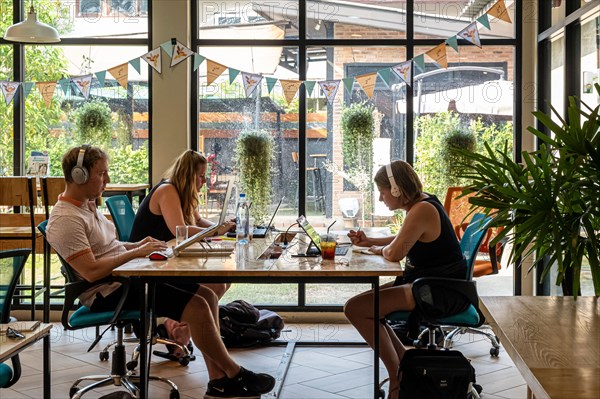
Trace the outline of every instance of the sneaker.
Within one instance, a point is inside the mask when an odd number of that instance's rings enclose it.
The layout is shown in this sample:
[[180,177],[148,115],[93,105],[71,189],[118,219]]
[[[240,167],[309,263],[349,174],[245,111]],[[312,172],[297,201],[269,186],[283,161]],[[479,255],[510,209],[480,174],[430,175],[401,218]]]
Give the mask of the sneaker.
[[209,381],[208,385],[208,389],[203,399],[216,399],[221,398],[236,399],[259,398],[263,394],[270,392],[273,388],[275,384],[275,379],[270,375],[263,373],[257,373],[247,370],[242,367],[238,375],[233,378],[224,377],[220,379]]

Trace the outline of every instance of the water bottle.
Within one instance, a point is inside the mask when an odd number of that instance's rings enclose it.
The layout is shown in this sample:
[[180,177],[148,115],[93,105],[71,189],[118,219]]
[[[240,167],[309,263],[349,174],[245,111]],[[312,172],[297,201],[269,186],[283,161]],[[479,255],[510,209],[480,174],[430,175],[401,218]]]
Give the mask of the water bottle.
[[249,233],[248,229],[249,221],[249,215],[248,202],[245,193],[240,193],[237,206],[236,215],[236,235],[237,243],[242,244],[247,244],[249,240]]

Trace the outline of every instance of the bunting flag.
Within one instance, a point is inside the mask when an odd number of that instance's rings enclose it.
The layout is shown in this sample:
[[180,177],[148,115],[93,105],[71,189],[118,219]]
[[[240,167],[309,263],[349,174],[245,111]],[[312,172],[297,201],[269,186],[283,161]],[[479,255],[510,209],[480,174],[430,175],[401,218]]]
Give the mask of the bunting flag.
[[308,96],[311,96],[315,85],[316,83],[316,81],[305,81],[304,84]]
[[98,80],[100,87],[103,87],[104,85],[106,73],[105,69],[104,71],[100,71],[95,73],[96,77]]
[[280,81],[284,94],[285,97],[288,104],[289,105],[296,95],[300,86],[302,82],[299,80],[284,80],[280,79]]
[[236,69],[232,68],[229,68],[229,83],[232,84],[236,77],[239,75],[240,71]]
[[485,27],[489,30],[491,29],[489,19],[487,14],[483,14],[483,15],[476,19],[476,21],[483,25]]
[[504,0],[498,0],[487,12],[487,14],[506,22],[511,23],[512,23],[504,2]]
[[278,79],[271,77],[266,77],[266,81],[268,93],[270,94],[278,80]]
[[130,60],[129,63],[136,71],[139,75],[141,73],[140,64],[140,57],[137,57],[137,58]]
[[371,99],[373,95],[376,81],[377,77],[377,71],[372,73],[364,74],[355,77],[356,81],[358,82],[369,99]]
[[446,39],[446,44],[453,48],[458,54],[458,51],[459,53],[457,36],[456,35]]
[[35,83],[33,82],[23,82],[23,86],[24,98],[26,99],[32,90],[35,85]]
[[207,61],[207,86],[212,84],[227,68],[227,67],[223,65],[209,59]]
[[50,106],[57,83],[56,81],[52,82],[37,82],[36,85],[44,100],[47,108]]
[[334,100],[339,87],[340,81],[338,80],[330,80],[326,81],[320,81],[318,82],[327,100],[330,105],[332,104]]
[[194,52],[182,44],[178,41],[177,41],[173,49],[172,57],[170,66],[173,67],[186,59],[194,54]]
[[424,73],[425,69],[425,65],[424,54],[421,54],[413,58],[413,61],[417,67],[419,67]]
[[65,95],[68,95],[69,93],[70,86],[71,80],[68,78],[65,78],[61,79],[57,82],[62,91]]
[[475,45],[480,48],[481,48],[480,36],[476,22],[473,22],[465,28],[456,34],[460,37]]
[[124,89],[127,89],[128,81],[128,63],[124,63],[124,64],[119,65],[110,69],[108,69],[108,71],[117,81]]
[[246,97],[249,97],[260,83],[263,77],[263,76],[259,74],[255,74],[244,72],[242,72],[242,77],[245,90],[246,94]]
[[162,73],[162,58],[160,48],[157,48],[145,54],[141,57],[144,61],[160,74]]
[[82,94],[86,100],[89,98],[91,86],[92,77],[92,74],[76,77],[72,77],[71,79],[72,81]]
[[343,84],[346,91],[349,95],[351,95],[353,90],[354,82],[354,77],[350,77],[342,79]]
[[411,85],[412,77],[412,64],[413,64],[412,60],[408,60],[392,67],[391,69],[408,85]]
[[18,82],[0,81],[0,87],[4,96],[6,104],[7,105],[9,105],[12,101],[16,94],[17,94],[20,83]]
[[447,60],[446,45],[445,43],[441,43],[441,44],[429,50],[425,54],[428,56],[437,64],[442,68],[447,68],[448,64]]
[[198,54],[194,54],[193,59],[194,66],[193,67],[193,71],[195,72],[206,58],[206,57],[203,56]]
[[170,40],[160,45],[161,48],[166,52],[169,57],[172,57],[173,53],[173,45]]
[[385,68],[381,70],[380,70],[377,72],[382,81],[386,84],[387,87],[390,87],[391,69],[392,68]]

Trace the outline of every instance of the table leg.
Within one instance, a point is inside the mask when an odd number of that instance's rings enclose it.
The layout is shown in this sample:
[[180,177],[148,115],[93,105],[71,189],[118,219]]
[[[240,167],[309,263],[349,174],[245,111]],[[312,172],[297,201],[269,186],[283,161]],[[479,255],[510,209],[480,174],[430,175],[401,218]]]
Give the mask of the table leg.
[[150,297],[153,293],[153,288],[152,290],[153,283],[148,283],[141,281],[142,288],[140,302],[141,300],[140,321],[140,374],[140,399],[146,399],[148,396],[148,386],[150,362],[149,364],[150,352],[149,343],[147,339],[148,337],[149,314],[150,310],[148,305],[152,303]]
[[373,311],[374,319],[374,397],[375,399],[379,398],[379,332],[379,280],[377,277],[373,283],[374,301],[374,307]]
[[51,368],[50,337],[50,333],[49,331],[45,337],[44,335],[43,342],[43,399],[51,399],[51,387],[50,380]]

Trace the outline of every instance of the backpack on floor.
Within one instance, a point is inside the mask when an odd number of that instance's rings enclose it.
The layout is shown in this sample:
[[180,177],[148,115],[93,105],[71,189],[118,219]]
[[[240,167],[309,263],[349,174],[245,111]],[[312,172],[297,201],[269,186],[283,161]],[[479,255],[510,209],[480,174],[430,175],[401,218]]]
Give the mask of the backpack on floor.
[[248,303],[242,300],[237,300],[228,304],[219,306],[220,331],[222,339],[225,345],[230,348],[241,347],[247,347],[270,341],[278,338],[284,326],[284,321],[278,314],[272,311],[264,309],[260,310]]
[[400,382],[400,397],[415,399],[472,399],[472,391],[474,387],[481,393],[481,387],[475,385],[475,371],[468,359],[465,358],[461,352],[454,350],[411,349],[406,351],[401,361],[399,370],[402,374]]

